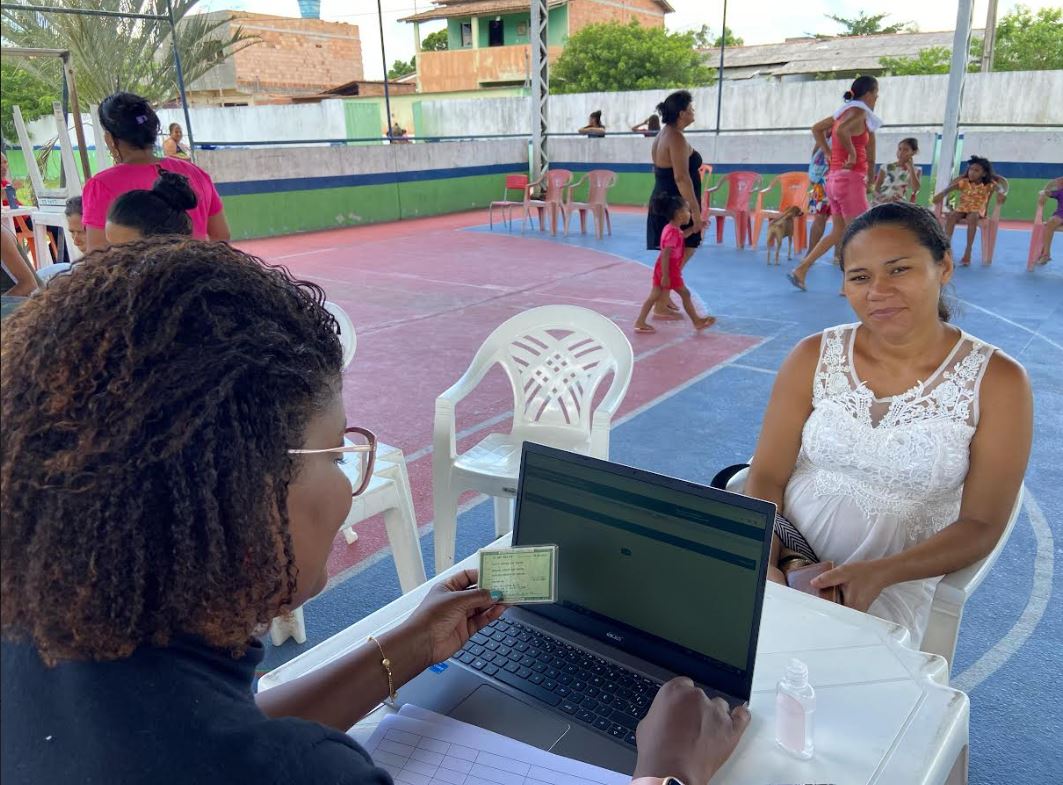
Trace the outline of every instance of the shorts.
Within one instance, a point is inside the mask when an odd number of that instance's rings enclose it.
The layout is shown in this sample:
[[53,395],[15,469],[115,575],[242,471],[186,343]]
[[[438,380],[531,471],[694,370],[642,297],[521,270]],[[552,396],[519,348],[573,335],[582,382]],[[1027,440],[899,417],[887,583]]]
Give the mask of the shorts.
[[824,215],[829,216],[831,213],[829,199],[823,182],[817,182],[812,184],[810,191],[809,206],[808,211],[810,215]]
[[846,219],[855,218],[868,210],[869,206],[867,196],[865,173],[848,170],[838,170],[830,173],[827,178],[827,190],[832,215],[839,215]]
[[[670,264],[670,280],[668,290],[679,290],[685,288],[685,284],[682,275],[680,264]],[[653,277],[653,286],[657,288],[666,288],[661,285],[661,268],[660,264],[656,264],[654,268]]]

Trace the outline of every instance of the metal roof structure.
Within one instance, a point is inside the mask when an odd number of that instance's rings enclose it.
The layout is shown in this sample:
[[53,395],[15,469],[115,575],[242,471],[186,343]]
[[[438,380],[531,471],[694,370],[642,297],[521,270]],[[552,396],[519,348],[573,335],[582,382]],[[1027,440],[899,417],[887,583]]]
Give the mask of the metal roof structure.
[[[835,71],[842,73],[876,73],[884,70],[880,63],[882,57],[915,57],[922,50],[933,47],[952,49],[954,31],[942,31],[826,38],[803,38],[789,39],[781,43],[726,48],[724,54],[724,78],[745,79],[760,76],[775,77],[829,73]],[[715,47],[700,50],[706,57],[706,62],[715,66],[719,63],[720,49]],[[975,30],[974,35],[981,35],[983,31]]]

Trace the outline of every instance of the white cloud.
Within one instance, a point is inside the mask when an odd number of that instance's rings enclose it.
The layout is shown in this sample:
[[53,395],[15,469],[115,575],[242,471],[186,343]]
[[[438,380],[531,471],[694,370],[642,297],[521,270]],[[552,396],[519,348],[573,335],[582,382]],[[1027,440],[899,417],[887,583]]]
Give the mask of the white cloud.
[[[957,5],[953,0],[892,0],[869,4],[858,0],[825,0],[804,3],[792,0],[731,0],[728,4],[728,26],[748,44],[775,42],[813,32],[836,33],[840,27],[824,17],[827,13],[854,18],[862,9],[870,13],[889,11],[888,22],[915,22],[922,31],[949,30],[955,27]],[[376,0],[322,0],[322,18],[359,25],[366,78],[379,79],[383,74]],[[396,20],[433,6],[430,0],[381,0],[387,61],[389,66],[396,59],[408,60],[414,53],[412,25]],[[721,28],[723,0],[669,0],[677,12],[667,17],[667,27],[674,30],[697,28],[705,23],[718,32]],[[298,16],[297,0],[206,0],[200,7],[211,10],[230,8],[289,16]],[[975,28],[984,26],[988,0],[975,0]],[[1023,4],[1034,9],[1057,6],[1054,1],[1026,0]],[[1019,4],[1018,0],[1002,0],[998,12],[1002,16]],[[422,36],[442,25],[435,23],[422,26]]]

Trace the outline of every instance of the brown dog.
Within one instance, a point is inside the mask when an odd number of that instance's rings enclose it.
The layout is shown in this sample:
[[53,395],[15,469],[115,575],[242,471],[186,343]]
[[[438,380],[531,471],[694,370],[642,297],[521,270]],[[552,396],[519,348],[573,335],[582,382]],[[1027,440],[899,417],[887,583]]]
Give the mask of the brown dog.
[[802,214],[800,208],[792,206],[769,222],[767,234],[767,247],[768,251],[767,264],[771,265],[771,252],[774,243],[775,251],[775,264],[780,265],[779,257],[782,242],[784,238],[789,238],[788,255],[788,260],[792,259],[794,224],[796,218]]

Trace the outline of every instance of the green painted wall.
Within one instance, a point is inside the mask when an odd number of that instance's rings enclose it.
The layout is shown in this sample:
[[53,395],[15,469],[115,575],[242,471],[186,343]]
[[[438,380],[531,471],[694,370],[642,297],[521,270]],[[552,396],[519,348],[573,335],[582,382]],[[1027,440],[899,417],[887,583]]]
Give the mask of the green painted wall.
[[565,5],[548,10],[548,43],[552,45],[559,45],[567,42],[568,36],[568,6]]
[[[383,117],[381,103],[376,102],[345,100],[344,104],[345,126],[347,137],[352,138],[379,137],[386,127]],[[367,142],[361,144],[376,144]]]
[[[1043,180],[1019,179],[1009,179],[1009,198],[1002,207],[1001,214],[1002,219],[1024,221],[1032,220],[1036,208],[1037,194],[1044,185]],[[650,173],[620,173],[616,184],[610,191],[610,201],[617,204],[638,205],[645,205],[652,190],[654,178]],[[928,205],[932,196],[930,184],[924,175],[924,187],[920,197],[920,204]],[[778,204],[778,189],[765,196],[764,207],[775,208]],[[726,198],[726,188],[716,194],[718,202]],[[765,174],[762,187],[766,186],[774,174]],[[714,176],[712,183],[717,183],[721,176]],[[577,172],[576,177],[582,174]]]
[[453,50],[465,48],[472,48],[470,47],[462,47],[461,27],[463,23],[471,23],[471,17],[464,17],[460,18],[451,18],[447,20],[448,44],[448,49]]
[[294,191],[281,193],[228,196],[223,199],[228,220],[235,240],[273,236],[435,215],[486,207],[490,201],[497,199],[503,175],[478,176],[403,183]]

